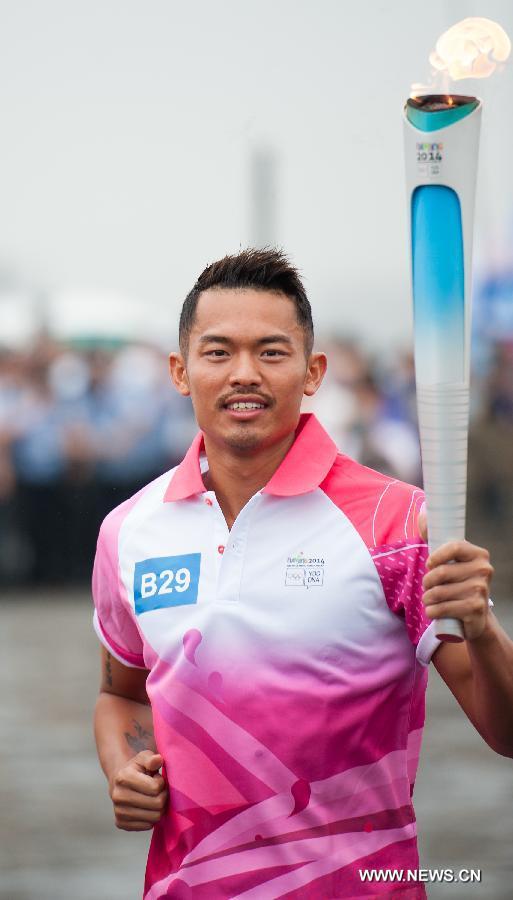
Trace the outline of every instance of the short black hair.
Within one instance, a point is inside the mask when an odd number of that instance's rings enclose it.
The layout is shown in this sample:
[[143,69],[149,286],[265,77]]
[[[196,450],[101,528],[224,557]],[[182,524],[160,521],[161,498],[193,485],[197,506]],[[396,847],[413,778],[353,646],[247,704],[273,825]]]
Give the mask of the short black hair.
[[197,305],[201,293],[211,288],[251,288],[282,293],[295,303],[298,322],[304,330],[305,340],[305,355],[309,356],[313,348],[314,334],[311,306],[297,269],[292,266],[284,252],[276,248],[267,248],[261,249],[247,248],[234,255],[228,255],[206,267],[183,302],[179,324],[179,343],[182,354],[185,358],[188,352],[190,333],[194,323]]

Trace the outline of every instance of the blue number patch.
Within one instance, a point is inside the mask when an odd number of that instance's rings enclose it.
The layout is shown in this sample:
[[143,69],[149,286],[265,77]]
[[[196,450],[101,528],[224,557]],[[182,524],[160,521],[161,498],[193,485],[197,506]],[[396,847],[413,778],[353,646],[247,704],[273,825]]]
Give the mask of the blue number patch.
[[134,591],[135,611],[137,615],[152,610],[180,605],[195,604],[197,601],[201,553],[193,553],[184,555],[146,559],[135,564],[134,579]]

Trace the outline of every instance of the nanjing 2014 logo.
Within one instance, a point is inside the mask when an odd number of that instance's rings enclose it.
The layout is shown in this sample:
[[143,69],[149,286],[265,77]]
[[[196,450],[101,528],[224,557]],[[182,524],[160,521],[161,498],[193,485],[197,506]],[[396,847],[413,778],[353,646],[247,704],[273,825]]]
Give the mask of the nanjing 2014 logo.
[[287,557],[285,580],[285,586],[302,586],[308,588],[322,585],[324,577],[324,558],[319,556],[306,556],[303,552]]
[[429,143],[424,142],[422,143],[417,142],[416,146],[417,156],[417,162],[441,162],[443,159],[443,149],[444,147],[443,142]]

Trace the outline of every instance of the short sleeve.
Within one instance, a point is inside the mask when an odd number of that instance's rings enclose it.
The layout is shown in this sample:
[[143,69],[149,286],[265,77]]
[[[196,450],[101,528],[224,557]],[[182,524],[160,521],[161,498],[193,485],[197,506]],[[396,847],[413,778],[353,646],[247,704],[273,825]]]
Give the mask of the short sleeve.
[[94,627],[101,642],[113,656],[126,666],[146,669],[143,656],[143,644],[119,574],[118,545],[119,523],[114,511],[105,520],[100,530],[93,570],[92,589],[95,609],[93,620]]
[[422,580],[426,571],[426,561],[429,554],[428,546],[419,536],[417,541],[402,541],[392,545],[373,548],[372,556],[382,584],[387,604],[393,613],[404,619],[406,631],[412,644],[416,649],[417,659],[426,666],[440,643],[435,633],[435,622],[427,618],[422,600],[423,592]]

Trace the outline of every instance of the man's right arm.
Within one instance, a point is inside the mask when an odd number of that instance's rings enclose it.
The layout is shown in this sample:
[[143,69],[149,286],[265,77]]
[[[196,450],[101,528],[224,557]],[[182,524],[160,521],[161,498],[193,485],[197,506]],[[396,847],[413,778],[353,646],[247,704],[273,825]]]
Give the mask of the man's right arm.
[[151,709],[146,692],[147,670],[124,666],[102,646],[102,673],[100,691],[96,704],[94,720],[96,744],[101,765],[109,784],[109,793],[113,803],[117,828],[132,831],[149,830],[162,816],[168,794],[164,780],[159,773],[163,761],[155,747]]

